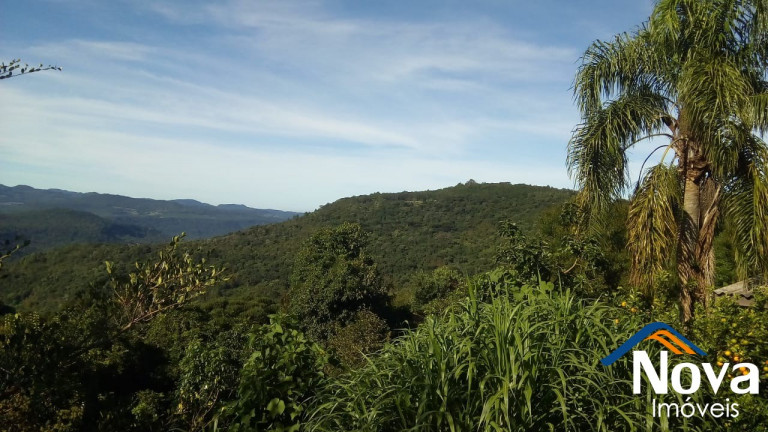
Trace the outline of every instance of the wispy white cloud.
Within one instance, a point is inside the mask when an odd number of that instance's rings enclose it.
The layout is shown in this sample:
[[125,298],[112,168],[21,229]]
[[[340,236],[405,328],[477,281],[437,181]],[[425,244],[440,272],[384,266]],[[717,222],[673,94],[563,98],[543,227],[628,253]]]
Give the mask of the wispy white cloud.
[[[63,64],[65,72],[1,89],[0,121],[5,134],[0,138],[1,182],[14,183],[19,179],[37,179],[41,186],[55,187],[54,173],[82,191],[83,184],[114,185],[116,192],[139,194],[142,189],[159,193],[153,182],[161,184],[166,198],[186,196],[218,202],[238,201],[261,206],[307,209],[345,195],[450,185],[467,179],[568,185],[563,168],[565,143],[576,120],[567,91],[578,52],[571,47],[520,40],[492,18],[422,22],[363,18],[334,14],[321,2],[252,2],[232,0],[214,3],[143,2],[141,12],[154,14],[172,29],[195,27],[183,46],[157,36],[126,41],[107,38],[75,38],[7,48]],[[275,190],[263,200],[242,185],[268,184]],[[515,150],[498,151],[505,146],[521,146],[520,159],[503,160]],[[541,161],[529,156],[531,148],[541,149]]]
[[[60,187],[69,189],[118,193],[134,196],[146,196],[148,191],[152,191],[151,197],[168,199],[188,196],[214,203],[241,202],[252,205],[295,210],[308,210],[343,196],[365,194],[377,191],[387,192],[440,188],[473,178],[479,181],[500,181],[523,182],[564,186],[568,184],[561,170],[554,171],[547,166],[526,161],[464,161],[445,158],[402,158],[395,154],[384,152],[375,157],[304,152],[281,148],[277,145],[259,149],[222,147],[206,141],[170,139],[107,131],[89,133],[87,140],[74,128],[57,130],[58,138],[56,142],[33,138],[31,146],[0,146],[0,158],[4,176],[10,174],[3,165],[25,164],[26,169],[33,168],[33,177],[41,187]],[[284,192],[274,194],[275,188]]]
[[266,56],[280,62],[348,71],[363,76],[366,81],[376,77],[397,82],[407,76],[422,80],[425,74],[484,72],[509,81],[516,80],[540,82],[566,73],[550,66],[557,64],[571,64],[578,58],[579,52],[571,47],[533,43],[515,39],[506,29],[489,19],[412,22],[362,19],[330,16],[317,2],[254,2],[238,0],[229,0],[206,6],[199,9],[189,8],[186,3],[158,6],[153,3],[149,7],[176,23],[206,23],[220,29],[229,37],[221,40],[232,42],[237,49],[246,55]]
[[[20,117],[35,119],[45,118],[49,122],[64,122],[70,125],[78,125],[85,130],[111,128],[128,128],[138,125],[159,125],[169,130],[173,128],[193,128],[227,132],[248,133],[258,135],[318,138],[353,143],[366,146],[390,146],[419,149],[422,139],[429,137],[431,129],[444,143],[449,138],[437,128],[411,127],[402,132],[378,124],[370,119],[344,118],[298,106],[204,88],[176,81],[170,83],[161,79],[156,83],[139,88],[113,90],[110,100],[60,95],[53,96],[39,95],[32,97],[26,92],[10,89],[3,93],[6,102],[17,107],[6,115],[5,120],[18,126]],[[447,124],[444,129],[458,131],[457,125]],[[119,96],[125,90],[125,97]]]

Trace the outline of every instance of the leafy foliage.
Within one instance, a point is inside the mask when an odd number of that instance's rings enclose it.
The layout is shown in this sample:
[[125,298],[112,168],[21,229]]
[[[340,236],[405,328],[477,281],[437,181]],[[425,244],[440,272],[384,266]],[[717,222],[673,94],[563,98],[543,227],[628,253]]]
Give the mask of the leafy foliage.
[[208,430],[211,424],[215,422],[215,418],[224,401],[231,400],[235,397],[241,364],[238,350],[220,343],[207,344],[197,338],[189,344],[179,364],[180,375],[177,387],[178,404],[174,414],[184,419],[185,430],[194,431]]
[[[80,319],[74,313],[61,313],[51,320],[43,321],[36,315],[5,315],[0,334],[0,416],[0,428],[7,430],[31,431],[44,429],[79,430],[84,414],[84,384],[88,382],[86,359],[78,353],[82,346],[90,346],[94,338],[99,339],[104,336],[104,323],[91,314]],[[97,358],[104,356],[103,352],[95,351],[88,354]]]
[[624,248],[626,241],[626,206],[620,202],[609,206],[609,223],[604,224],[601,232],[585,231],[581,229],[582,216],[580,207],[572,201],[543,213],[538,236],[530,237],[524,234],[513,221],[502,221],[499,228],[501,240],[497,253],[497,263],[513,271],[518,284],[535,283],[540,280],[562,283],[572,287],[582,295],[595,296],[618,287],[626,271],[628,261]]
[[135,263],[136,271],[121,279],[112,273],[113,263],[106,262],[107,272],[110,277],[109,284],[113,291],[121,312],[120,321],[123,329],[127,330],[137,324],[151,320],[156,315],[176,308],[205,293],[206,289],[212,286],[220,280],[222,271],[214,266],[207,266],[204,258],[197,263],[189,252],[179,253],[178,246],[184,234],[173,238],[166,250],[160,252],[156,262]]
[[[11,242],[9,239],[4,241],[3,249],[0,249],[0,270],[2,270],[3,263],[4,261],[20,251],[22,248],[26,247],[30,242],[26,241],[20,244],[14,242],[14,246],[10,246]],[[17,238],[14,240],[18,240],[18,236]]]
[[453,292],[458,291],[464,284],[464,277],[457,271],[447,266],[441,266],[429,273],[423,272],[417,274],[414,281],[413,306],[416,310],[422,309],[430,303],[434,301],[446,298]]
[[312,236],[296,257],[291,283],[289,311],[295,315],[303,327],[316,339],[323,340],[329,337],[335,324],[346,325],[356,313],[362,310],[381,309],[386,301],[386,293],[373,260],[365,253],[366,235],[359,224],[345,223],[336,228],[322,230]]
[[[409,430],[440,431],[481,430],[515,431],[586,430],[711,430],[684,418],[664,420],[654,419],[647,410],[645,399],[632,394],[629,362],[625,358],[611,368],[602,367],[597,361],[633,334],[642,323],[638,315],[629,315],[610,305],[580,301],[569,292],[557,292],[551,284],[517,287],[503,283],[492,286],[493,295],[488,302],[479,300],[474,287],[459,310],[428,318],[419,328],[390,345],[367,366],[329,384],[316,398],[307,431],[334,430],[383,431]],[[490,275],[494,280],[504,280],[498,275]]]
[[[762,137],[768,127],[766,109],[768,97],[766,36],[768,32],[764,1],[710,0],[658,0],[648,21],[630,34],[620,34],[611,41],[597,41],[587,49],[575,79],[574,92],[582,117],[569,144],[568,166],[580,189],[580,201],[594,220],[633,183],[628,176],[628,153],[641,140],[657,138],[668,142],[655,150],[665,149],[656,166],[641,174],[645,176],[633,193],[628,242],[633,252],[633,282],[652,291],[658,276],[676,264],[683,322],[691,320],[695,301],[707,303],[707,289],[715,282],[713,240],[721,208],[739,241],[735,251],[741,274],[767,271],[768,231],[764,217],[768,212],[768,179],[765,174],[768,148]],[[676,260],[669,260],[671,250],[675,250]],[[670,168],[664,165],[671,152]]]
[[[750,413],[734,419],[733,428],[743,430],[761,430],[768,422],[768,399],[765,394],[768,388],[768,328],[765,324],[768,320],[768,287],[756,287],[754,291],[755,297],[755,306],[747,308],[739,306],[731,298],[725,297],[717,300],[706,314],[701,313],[701,318],[696,320],[692,329],[693,334],[704,349],[713,356],[712,362],[721,365],[728,363],[732,365],[741,362],[753,363],[761,369],[761,396],[743,395],[737,396],[734,400]],[[735,377],[729,374],[726,381],[728,382]]]
[[386,321],[374,313],[368,310],[362,310],[357,312],[350,322],[343,326],[337,323],[334,330],[327,342],[328,350],[333,353],[334,358],[338,360],[342,369],[355,369],[361,367],[367,363],[367,357],[381,349],[389,338],[389,327]]
[[327,363],[327,355],[318,345],[307,340],[303,333],[280,317],[273,316],[269,325],[262,326],[259,331],[251,336],[247,349],[252,353],[242,368],[236,401],[225,409],[223,419],[232,419],[229,431],[269,430],[274,431],[299,431],[302,425],[301,420],[309,399],[322,384],[324,377],[323,369]]
[[139,329],[165,313],[186,304],[198,288],[213,284],[212,274],[187,254],[179,256],[176,249],[180,238],[175,238],[167,250],[161,254],[157,263],[136,264],[137,272],[124,279],[112,274],[119,295],[113,296],[97,290],[76,299],[63,310],[43,319],[36,314],[20,314],[6,315],[0,329],[0,409],[5,414],[0,421],[3,429],[27,431],[48,430],[163,430],[166,419],[168,380],[164,375],[164,351],[142,339]]

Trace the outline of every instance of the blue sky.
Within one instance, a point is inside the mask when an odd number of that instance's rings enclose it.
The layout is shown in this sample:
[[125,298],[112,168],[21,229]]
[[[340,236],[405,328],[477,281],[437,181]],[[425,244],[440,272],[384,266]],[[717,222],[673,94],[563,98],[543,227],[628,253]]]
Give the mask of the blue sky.
[[570,88],[580,55],[591,42],[635,27],[649,16],[651,0],[541,1],[239,1],[185,1],[5,0],[0,4],[1,62],[17,57],[31,64],[43,63],[63,66],[63,72],[46,72],[0,81],[0,184],[123,194],[160,199],[192,198],[211,203],[242,203],[254,207],[306,211],[343,197],[378,192],[436,189],[468,180],[574,187],[565,169],[566,144],[578,119]]

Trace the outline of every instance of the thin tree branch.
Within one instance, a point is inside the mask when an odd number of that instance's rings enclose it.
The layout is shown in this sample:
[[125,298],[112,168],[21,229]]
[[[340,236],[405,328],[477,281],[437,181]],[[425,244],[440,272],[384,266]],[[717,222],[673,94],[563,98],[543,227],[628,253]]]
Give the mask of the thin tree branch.
[[10,71],[4,75],[0,75],[0,80],[13,78],[37,72],[51,70],[56,70],[61,71],[62,69],[61,67],[53,66],[49,66],[44,68],[35,68],[31,70],[21,72],[17,74],[14,74]]
[[661,136],[666,137],[670,139],[674,139],[674,136],[670,134],[664,133],[658,133],[654,134],[651,134],[643,137],[630,143],[622,148],[622,152],[627,150],[634,145],[644,140],[653,138]]
[[577,264],[579,259],[577,258],[571,266],[571,267],[561,273],[566,274],[567,274],[575,268]]
[[[638,187],[642,178],[644,167],[647,162],[654,153],[660,149],[666,147],[668,147],[672,144],[665,144],[667,145],[663,145],[659,146],[652,151],[646,158],[641,166],[637,181],[636,180],[636,185],[635,190]],[[665,135],[667,134],[663,134],[661,135]]]
[[[680,106],[677,102],[666,96],[660,95],[662,98],[664,100],[671,105],[674,106],[678,113],[682,110]],[[671,122],[676,125],[677,123],[674,118],[670,116],[670,117],[673,121]]]

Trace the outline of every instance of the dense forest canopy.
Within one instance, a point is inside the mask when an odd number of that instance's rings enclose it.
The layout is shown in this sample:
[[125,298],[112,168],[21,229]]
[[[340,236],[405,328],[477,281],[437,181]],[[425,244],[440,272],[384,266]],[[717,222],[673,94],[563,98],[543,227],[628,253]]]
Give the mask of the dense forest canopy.
[[[341,199],[305,216],[278,224],[254,227],[222,237],[189,243],[212,261],[226,267],[230,276],[229,282],[220,288],[224,297],[212,296],[209,301],[223,307],[250,308],[249,303],[262,304],[252,298],[267,297],[273,302],[288,288],[294,257],[304,241],[320,229],[334,227],[345,222],[359,223],[365,231],[370,233],[370,254],[380,268],[385,284],[401,288],[420,270],[429,271],[443,265],[449,265],[464,274],[471,274],[493,265],[496,251],[495,239],[500,221],[510,219],[527,232],[533,231],[540,214],[574,196],[572,191],[543,187],[503,184],[463,184],[435,191],[376,194]],[[129,247],[121,246],[70,246],[23,258],[1,275],[0,299],[7,304],[37,310],[55,309],[63,299],[71,297],[75,291],[103,281],[103,261],[108,260],[124,265],[141,258],[156,249],[150,245]]]
[[[569,164],[580,191],[522,185],[467,183],[434,191],[376,194],[345,198],[305,215],[212,238],[187,241],[179,234],[164,244],[88,244],[156,234],[76,208],[65,210],[31,209],[38,213],[0,212],[0,222],[12,221],[55,238],[70,236],[82,242],[23,254],[26,244],[9,240],[0,251],[0,429],[15,432],[68,431],[471,431],[768,431],[768,287],[752,284],[746,305],[729,296],[712,297],[713,285],[760,272],[765,261],[766,146],[762,139],[767,119],[768,1],[658,0],[649,20],[632,32],[588,47],[574,87],[583,119],[571,139]],[[670,158],[643,172],[629,201],[621,199],[627,187],[627,150],[647,134],[667,136]],[[656,333],[635,344],[648,323],[676,323],[682,318],[681,335]],[[86,228],[84,232],[38,229],[53,218]],[[643,349],[605,365],[600,360],[629,343]],[[645,368],[662,368],[658,378],[637,373]],[[697,365],[700,361],[706,378],[718,384],[704,387]],[[659,390],[671,369],[672,392]],[[199,203],[177,202],[170,205],[203,208]]]

